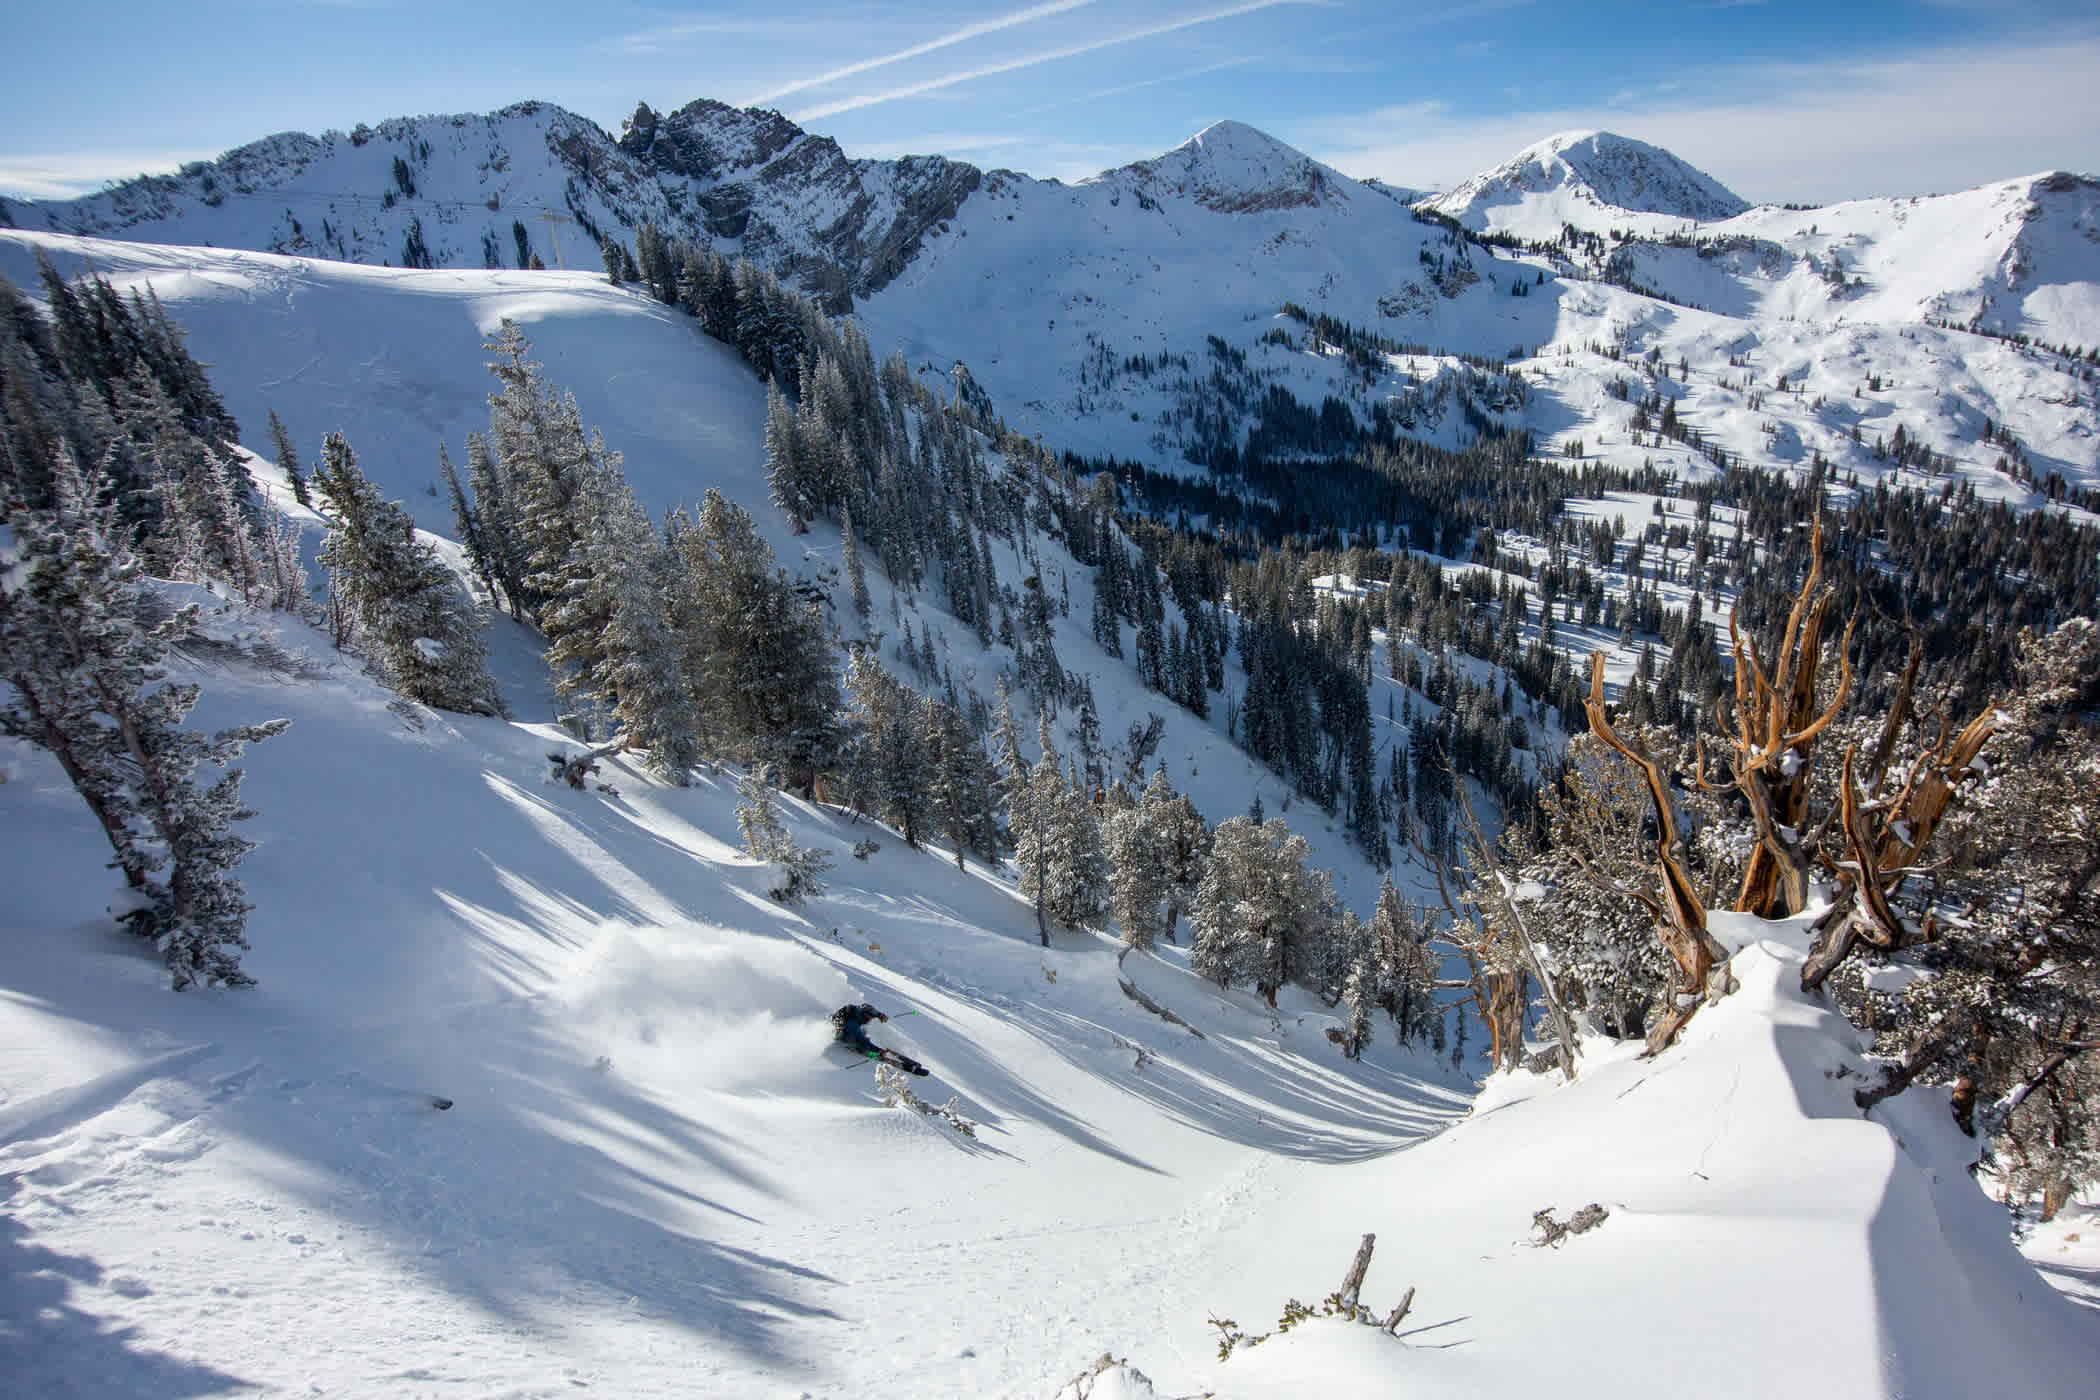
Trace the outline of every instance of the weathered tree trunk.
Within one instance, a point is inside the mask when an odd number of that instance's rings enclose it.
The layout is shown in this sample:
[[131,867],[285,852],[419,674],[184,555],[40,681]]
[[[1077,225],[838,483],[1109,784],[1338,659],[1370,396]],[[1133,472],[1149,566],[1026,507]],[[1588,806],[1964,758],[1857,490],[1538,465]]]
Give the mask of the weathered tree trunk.
[[1649,1033],[1647,1054],[1655,1054],[1670,1045],[1695,1013],[1702,998],[1710,1001],[1735,990],[1735,980],[1726,967],[1730,954],[1707,930],[1705,909],[1676,852],[1680,834],[1666,784],[1656,762],[1618,736],[1606,716],[1603,694],[1604,655],[1592,653],[1591,685],[1586,707],[1593,733],[1640,768],[1647,786],[1656,820],[1654,858],[1661,888],[1658,936],[1674,965],[1668,1008]]
[[1339,1292],[1339,1304],[1342,1309],[1352,1313],[1358,1305],[1359,1296],[1373,1253],[1376,1238],[1375,1233],[1366,1232],[1362,1237],[1359,1246]]

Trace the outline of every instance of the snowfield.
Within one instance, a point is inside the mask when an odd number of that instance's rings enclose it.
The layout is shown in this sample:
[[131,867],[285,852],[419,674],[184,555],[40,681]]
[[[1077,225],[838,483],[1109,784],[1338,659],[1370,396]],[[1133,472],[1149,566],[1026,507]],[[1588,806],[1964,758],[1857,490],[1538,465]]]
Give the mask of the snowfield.
[[[764,868],[737,854],[729,783],[670,789],[613,764],[614,795],[544,781],[556,730],[404,708],[332,655],[319,635],[223,609],[211,618],[203,725],[288,714],[294,729],[248,755],[254,990],[171,995],[156,964],[106,925],[99,833],[44,755],[10,747],[0,791],[7,969],[0,1006],[0,1188],[7,1192],[0,1356],[21,1395],[297,1394],[1046,1396],[1104,1350],[1128,1359],[1165,1394],[1528,1396],[1547,1377],[1568,1396],[1709,1395],[2085,1396],[2100,1355],[2100,1327],[2013,1252],[2002,1212],[1974,1188],[1938,1092],[1914,1091],[1869,1122],[1849,1103],[1864,1068],[1843,1022],[1793,993],[1801,942],[1792,928],[1726,922],[1743,991],[1695,1019],[1684,1046],[1653,1062],[1593,1044],[1579,1081],[1497,1080],[1472,1108],[1445,1066],[1380,1043],[1360,1066],[1335,1054],[1320,1003],[1287,990],[1278,1013],[1190,976],[1179,949],[1119,962],[1112,940],[1060,933],[1044,951],[1011,884],[822,809],[787,803],[795,840],[835,855],[831,889],[798,911],[763,897]],[[916,1089],[977,1124],[974,1140],[909,1109],[880,1107],[868,1067],[827,1050],[829,1009],[865,997],[894,1015],[877,1035],[934,1067]],[[1209,1316],[1265,1332],[1289,1295],[1313,1302],[1332,1289],[1363,1231],[1380,1240],[1363,1301],[1380,1313],[1419,1289],[1400,1334],[1324,1319],[1218,1362]],[[1610,1212],[1595,1230],[1539,1247],[1531,1215],[1594,1203]],[[1172,1027],[1124,995],[1118,972],[1190,1023]]]
[[[1144,1349],[1158,1374],[1207,1370],[1204,1316],[1223,1286],[1206,1255],[1271,1160],[1358,1161],[1430,1133],[1465,1108],[1464,1080],[1386,1044],[1363,1066],[1344,1062],[1321,1033],[1334,1021],[1318,1001],[1286,993],[1280,1013],[1190,977],[1178,949],[1120,964],[1108,939],[1060,934],[1046,951],[1011,884],[838,814],[788,803],[796,839],[835,856],[830,892],[795,912],[763,897],[765,868],[739,855],[728,780],[671,790],[614,764],[615,795],[544,782],[557,730],[403,708],[296,625],[271,638],[305,659],[297,673],[241,656],[262,622],[222,611],[198,724],[265,712],[292,717],[292,733],[247,755],[250,825],[251,991],[171,995],[156,964],[106,926],[99,834],[51,762],[11,747],[1,792],[8,974],[0,998],[0,1178],[9,1193],[3,1359],[22,1395],[269,1393],[553,1395],[586,1385],[609,1394],[1044,1395],[1104,1348]],[[876,1035],[934,1067],[915,1088],[978,1124],[972,1141],[932,1117],[876,1105],[870,1066],[829,1051],[831,1009],[862,998],[893,1014]],[[1169,1026],[1122,993],[1119,973],[1202,1031]]]

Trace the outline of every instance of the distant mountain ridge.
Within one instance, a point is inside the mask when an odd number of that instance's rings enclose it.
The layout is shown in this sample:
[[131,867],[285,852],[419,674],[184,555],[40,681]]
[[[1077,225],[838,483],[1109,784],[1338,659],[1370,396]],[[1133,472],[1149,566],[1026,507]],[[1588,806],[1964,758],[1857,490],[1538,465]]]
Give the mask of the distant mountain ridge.
[[[549,103],[523,103],[489,114],[397,119],[345,133],[275,135],[171,175],[139,178],[72,202],[0,202],[0,222],[42,231],[434,268],[547,266],[599,272],[601,236],[635,249],[641,225],[758,265],[864,323],[873,342],[938,375],[961,363],[1008,424],[1072,451],[1179,472],[1247,439],[1278,389],[1314,411],[1331,396],[1359,427],[1378,420],[1445,448],[1515,429],[1605,453],[1621,465],[1695,467],[1708,446],[1765,465],[1804,467],[1818,458],[1873,477],[1889,467],[1873,444],[1899,427],[1997,491],[2021,498],[2052,473],[2074,486],[2100,486],[2100,425],[2086,363],[2026,360],[2005,342],[2100,351],[2100,183],[2052,171],[1942,196],[1757,208],[1667,150],[1605,131],[1556,135],[1438,196],[1355,179],[1242,122],[1219,121],[1173,149],[1069,185],[940,157],[857,159],[777,113],[701,99],[666,113],[639,105],[617,136]],[[1637,350],[1693,372],[1642,391],[1679,398],[1676,415],[1706,436],[1664,451],[1641,435],[1622,357]],[[1743,375],[1752,357],[1769,360],[1761,381]],[[1783,381],[1807,398],[1759,393]]]
[[[992,175],[1003,185],[1059,185],[935,155],[879,160],[850,158],[832,138],[807,132],[777,112],[700,99],[663,114],[641,103],[616,138],[585,118],[548,103],[524,102],[493,113],[399,118],[345,132],[275,134],[169,175],[143,176],[71,201],[0,201],[0,220],[25,228],[324,256],[354,262],[440,266],[514,266],[538,254],[547,265],[593,266],[598,236],[628,236],[643,223],[759,261],[840,308],[883,290]],[[1661,149],[1606,132],[1553,137],[1423,205],[1481,229],[1487,207],[1528,192],[1566,188],[1599,205],[1699,219],[1724,218],[1749,206],[1710,178]],[[1184,200],[1215,213],[1259,213],[1330,206],[1368,189],[1405,204],[1418,192],[1355,180],[1249,125],[1217,121],[1173,150],[1095,176],[1151,201]]]
[[1728,218],[1746,212],[1752,205],[1709,176],[1662,148],[1606,131],[1578,131],[1559,134],[1524,149],[1502,164],[1472,176],[1453,190],[1425,201],[1425,205],[1479,231],[1492,226],[1492,212],[1503,206],[1567,198],[1605,208],[1704,222]]
[[977,167],[935,156],[883,161],[850,159],[831,138],[809,134],[776,113],[701,100],[662,116],[641,104],[616,140],[592,122],[551,104],[527,101],[493,113],[401,118],[351,132],[273,135],[171,175],[141,177],[74,201],[0,202],[0,218],[24,228],[321,256],[356,262],[416,266],[523,266],[536,255],[548,266],[597,267],[597,240],[608,233],[629,241],[642,223],[760,261],[841,308],[879,289],[909,262],[927,230],[950,216],[984,179]]

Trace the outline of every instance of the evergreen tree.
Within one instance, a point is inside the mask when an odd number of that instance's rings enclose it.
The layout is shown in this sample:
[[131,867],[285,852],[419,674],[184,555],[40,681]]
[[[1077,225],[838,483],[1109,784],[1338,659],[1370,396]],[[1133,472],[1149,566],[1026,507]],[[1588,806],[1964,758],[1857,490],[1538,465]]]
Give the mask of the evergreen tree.
[[332,528],[319,557],[330,571],[332,592],[340,598],[354,626],[353,636],[389,686],[408,697],[436,708],[487,714],[501,713],[500,696],[486,670],[486,647],[472,607],[430,546],[417,539],[411,517],[396,503],[385,501],[357,467],[353,451],[339,432],[324,439],[322,460],[313,477]]
[[863,625],[867,622],[871,607],[871,602],[860,558],[850,503],[843,508],[841,517],[843,569],[848,588],[850,604],[855,615]]
[[924,697],[920,705],[920,725],[930,752],[932,827],[954,844],[958,869],[963,869],[966,848],[988,863],[997,861],[1001,850],[995,814],[998,776],[962,714],[950,703]]
[[270,434],[275,455],[275,463],[285,473],[292,494],[301,506],[310,507],[307,484],[301,470],[301,464],[288,432],[273,408],[268,414]]
[[853,807],[897,827],[908,846],[916,848],[933,823],[932,789],[936,776],[935,757],[919,713],[920,698],[881,666],[870,648],[857,648],[847,670],[846,689],[852,703],[848,724],[847,772]]
[[[282,733],[286,720],[234,727],[208,737],[181,727],[199,692],[197,686],[171,682],[164,661],[170,642],[195,628],[199,611],[184,607],[155,627],[144,620],[143,572],[128,547],[106,482],[92,495],[69,452],[51,470],[55,496],[51,510],[15,510],[10,517],[20,562],[0,575],[0,672],[9,687],[0,711],[0,731],[51,750],[103,828],[137,904],[126,919],[155,940],[177,990],[202,982],[241,986],[253,981],[238,966],[248,905],[232,870],[252,845],[232,834],[232,824],[253,815],[239,803],[240,770],[226,767],[246,745]],[[196,771],[207,763],[224,769],[209,787],[200,787]]]
[[1273,1007],[1282,984],[1319,973],[1337,915],[1326,873],[1306,868],[1307,843],[1278,819],[1259,826],[1245,816],[1223,822],[1216,830],[1209,867],[1189,914],[1192,932],[1191,969],[1225,987],[1246,980]]
[[1175,941],[1177,921],[1193,899],[1207,868],[1212,844],[1211,831],[1189,798],[1173,789],[1163,766],[1157,767],[1139,799],[1139,812],[1159,843],[1164,873],[1165,920],[1162,931],[1169,942]]
[[675,611],[674,628],[682,649],[682,664],[710,749],[731,761],[779,763],[788,786],[808,795],[837,746],[838,677],[818,606],[799,598],[746,512],[709,487],[695,523],[674,515],[670,531],[673,546],[684,559],[691,586]]
[[1120,927],[1124,941],[1135,950],[1148,951],[1167,928],[1165,908],[1170,876],[1171,851],[1165,834],[1151,825],[1156,809],[1149,812],[1144,805],[1126,803],[1112,810],[1104,825],[1105,846],[1111,872],[1109,912]]
[[1432,994],[1437,978],[1436,959],[1429,947],[1427,935],[1405,905],[1388,877],[1382,881],[1372,917],[1364,929],[1364,954],[1368,962],[1368,979],[1364,985],[1375,1005],[1386,1012],[1392,1021],[1401,1044],[1407,1044],[1424,1034],[1438,1017]]
[[736,814],[746,854],[773,865],[776,874],[767,894],[785,904],[799,904],[802,900],[822,894],[826,888],[820,876],[833,865],[828,853],[795,845],[779,815],[769,768],[762,767],[742,775],[736,783],[740,799]]

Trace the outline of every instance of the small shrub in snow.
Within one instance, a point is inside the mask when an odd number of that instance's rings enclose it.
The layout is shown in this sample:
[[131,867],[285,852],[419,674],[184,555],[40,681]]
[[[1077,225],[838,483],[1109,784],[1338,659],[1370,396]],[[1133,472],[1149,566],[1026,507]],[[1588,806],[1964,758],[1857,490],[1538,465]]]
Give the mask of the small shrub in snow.
[[890,1064],[882,1063],[877,1066],[877,1082],[884,1106],[910,1108],[930,1117],[938,1118],[964,1137],[974,1140],[976,1124],[962,1116],[956,1108],[956,1098],[952,1096],[944,1105],[934,1106],[919,1098],[911,1089],[907,1074]]
[[1593,1202],[1579,1209],[1564,1223],[1554,1220],[1551,1206],[1534,1212],[1533,1227],[1539,1234],[1537,1245],[1557,1247],[1569,1236],[1582,1234],[1599,1225],[1609,1216],[1609,1211],[1600,1204]]
[[873,840],[864,839],[856,842],[852,849],[853,859],[865,861],[871,854],[880,849],[880,844]]
[[1372,1256],[1376,1235],[1365,1234],[1341,1288],[1328,1295],[1316,1310],[1293,1298],[1287,1301],[1275,1329],[1269,1333],[1246,1335],[1232,1319],[1208,1318],[1210,1325],[1219,1330],[1218,1358],[1227,1360],[1236,1346],[1255,1346],[1310,1319],[1329,1317],[1376,1327],[1390,1335],[1411,1311],[1416,1289],[1408,1287],[1397,1306],[1381,1317],[1359,1301],[1359,1293]]

